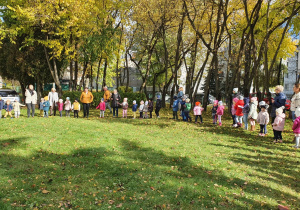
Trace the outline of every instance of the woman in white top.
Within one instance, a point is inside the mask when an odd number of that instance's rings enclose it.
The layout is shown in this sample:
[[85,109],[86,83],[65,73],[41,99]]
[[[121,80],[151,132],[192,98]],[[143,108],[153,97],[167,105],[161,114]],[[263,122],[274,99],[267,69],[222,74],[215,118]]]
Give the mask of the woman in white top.
[[52,116],[54,110],[54,117],[56,114],[56,110],[58,99],[59,101],[58,93],[57,93],[55,88],[53,88],[52,87],[51,92],[49,92],[48,96],[50,104],[50,116]]
[[296,119],[295,112],[297,108],[300,108],[300,84],[298,83],[299,84],[295,84],[293,88],[294,94],[291,100],[291,105],[290,109],[292,112],[292,117],[293,121]]
[[27,106],[27,115],[29,119],[30,115],[30,113],[32,109],[32,114],[31,112],[32,117],[34,117],[35,111],[35,106],[37,103],[37,94],[33,87],[33,85],[29,85],[29,87],[30,88],[26,89],[25,94],[25,98],[26,96],[25,102]]

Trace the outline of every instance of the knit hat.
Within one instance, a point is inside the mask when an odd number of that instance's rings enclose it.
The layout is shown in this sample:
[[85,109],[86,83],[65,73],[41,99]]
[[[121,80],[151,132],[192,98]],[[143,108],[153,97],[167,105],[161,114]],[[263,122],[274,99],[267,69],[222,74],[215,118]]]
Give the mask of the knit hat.
[[160,99],[160,95],[157,95],[157,99]]
[[224,102],[220,101],[219,100],[218,105],[222,106],[220,105],[223,105],[223,103]]
[[218,104],[218,100],[214,100],[214,104]]
[[259,101],[259,107],[262,108],[268,109],[269,105],[268,104],[267,105],[265,101],[261,101],[260,103]]
[[236,93],[238,92],[238,88],[233,88],[233,92]]
[[189,103],[190,101],[189,97],[188,99],[187,97],[186,102]]
[[195,105],[198,106],[202,103],[199,102],[196,102]]
[[238,97],[239,100],[244,100],[244,96],[240,95]]
[[44,99],[46,101],[48,101],[48,96],[45,96]]
[[59,103],[63,103],[63,100],[61,99],[59,99]]
[[101,98],[102,103],[104,100],[104,98]]
[[67,96],[66,100],[70,100],[69,96],[68,98]]
[[145,105],[148,105],[148,101],[145,101]]
[[296,117],[299,117],[300,115],[300,108],[297,108],[295,112]]
[[282,111],[286,108],[283,106],[281,107],[280,107],[276,109],[276,113],[281,114],[284,112]]
[[251,102],[257,101],[257,97],[252,97],[251,100]]
[[136,100],[135,101],[134,99],[133,104],[136,104]]
[[239,99],[238,98],[234,98],[233,101],[233,102],[237,103]]

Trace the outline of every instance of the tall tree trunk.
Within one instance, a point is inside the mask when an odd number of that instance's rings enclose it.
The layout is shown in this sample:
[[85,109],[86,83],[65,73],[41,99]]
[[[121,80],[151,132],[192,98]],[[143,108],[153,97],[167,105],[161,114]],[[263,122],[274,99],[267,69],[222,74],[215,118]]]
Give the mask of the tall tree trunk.
[[107,58],[105,58],[105,62],[103,76],[102,88],[102,90],[104,86],[105,88],[106,84],[106,79],[107,69],[108,63]]
[[73,89],[73,60],[71,60],[70,63],[70,74],[69,87],[69,91],[72,91]]
[[93,89],[93,65],[91,61],[91,67],[90,78],[91,90],[90,90],[92,93]]
[[87,60],[86,62],[85,60],[84,65],[83,71],[82,75],[79,88],[81,88],[81,86],[84,90],[85,86],[85,76],[88,64]]
[[126,52],[125,57],[126,69],[127,75],[126,79],[127,77],[126,86],[125,92],[128,92],[129,82],[130,77],[129,73],[128,58],[128,52]]
[[77,88],[78,84],[78,73],[79,73],[78,69],[79,71],[78,66],[78,61],[76,57],[75,64],[75,72],[73,73],[75,73],[74,77],[73,86],[76,91],[78,87]]
[[97,72],[96,81],[96,90],[98,93],[99,89],[98,91],[99,85],[99,80],[100,68],[102,60],[102,55],[99,60]]

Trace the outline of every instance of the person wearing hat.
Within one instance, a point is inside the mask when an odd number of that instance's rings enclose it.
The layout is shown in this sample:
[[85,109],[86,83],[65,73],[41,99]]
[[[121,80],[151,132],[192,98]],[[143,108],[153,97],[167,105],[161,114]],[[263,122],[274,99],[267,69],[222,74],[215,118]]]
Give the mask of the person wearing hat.
[[276,142],[282,143],[282,131],[284,130],[285,118],[286,117],[283,111],[285,108],[285,106],[283,106],[276,109],[276,117],[273,123],[272,124],[274,132],[274,143],[278,143]]
[[4,116],[4,118],[6,118],[8,114],[11,118],[12,119],[13,118],[11,112],[13,109],[13,107],[10,100],[7,100],[4,106],[4,108],[6,112]]
[[28,89],[26,89],[25,94],[25,101],[27,108],[27,116],[29,119],[30,115],[33,117],[34,117],[35,111],[35,106],[37,103],[37,94],[35,90],[34,89],[33,85],[29,85]]
[[73,105],[72,103],[72,108],[71,108],[74,112],[74,118],[76,118],[77,117],[78,119],[78,114],[80,110],[80,102],[79,104],[77,97],[74,101]]
[[44,109],[43,104],[45,100],[46,99],[42,98],[40,100],[39,107],[40,113],[40,117],[44,117]]
[[232,126],[235,127],[237,127],[237,122],[236,111],[235,107],[236,103],[240,100],[237,98],[233,98],[232,102],[231,111],[233,122]]
[[87,118],[89,117],[89,113],[90,105],[93,101],[94,97],[92,93],[89,91],[87,87],[86,86],[80,97],[80,101],[82,102],[83,106],[84,114],[84,118],[87,117]]
[[294,148],[298,148],[296,149],[300,148],[300,107],[298,107],[297,109],[296,107],[295,113],[296,119],[294,121],[292,129],[294,133],[295,137],[296,144],[295,144]]
[[110,109],[109,110],[111,114],[112,112],[110,104],[111,95],[112,95],[110,91],[109,91],[107,86],[104,86],[103,88],[104,94],[103,96],[106,107],[106,108]]
[[72,105],[69,97],[67,97],[65,103],[64,102],[65,107],[66,117],[70,117],[70,112],[72,109]]
[[48,95],[48,97],[50,105],[50,116],[54,115],[55,117],[56,115],[57,103],[59,99],[58,94],[59,93],[57,93],[55,88],[52,88]]
[[257,112],[257,108],[258,104],[257,99],[256,97],[252,97],[251,100],[250,106],[250,110],[248,116],[249,121],[250,119],[251,131],[255,131],[255,122],[257,119],[258,114]]
[[4,107],[4,101],[0,96],[0,118],[2,118],[2,110]]
[[133,119],[136,119],[136,114],[138,105],[137,104],[135,99],[133,102],[132,110],[133,114]]
[[44,113],[43,117],[47,117],[48,119],[50,106],[49,98],[47,95],[45,98],[44,96],[43,109]]
[[178,108],[178,105],[179,101],[176,95],[175,97],[174,95],[173,99],[173,103],[172,107],[173,111],[173,120],[178,120],[178,114],[177,114],[179,106]]
[[20,103],[16,100],[15,100],[13,104],[13,106],[15,118],[19,118],[20,116],[20,108],[21,106],[24,107],[26,106]]
[[155,115],[156,113],[157,118],[160,118],[159,112],[162,106],[162,102],[160,98],[160,95],[157,95],[156,106],[155,111]]
[[190,109],[191,111],[191,106],[190,99],[188,98],[184,101],[186,101],[184,110],[185,120],[185,121],[189,121],[190,119],[190,123],[192,121],[191,117],[189,115]]
[[268,109],[268,105],[264,102],[266,101],[261,101],[259,104],[259,106],[261,110],[258,115],[257,120],[257,121],[260,125],[260,131],[259,136],[265,136],[267,132],[267,125],[269,122],[269,114],[267,110]]
[[238,127],[242,127],[243,119],[243,115],[244,101],[244,97],[240,95],[239,97],[238,95],[238,99],[239,99],[237,103],[235,105],[236,113],[237,123]]
[[117,89],[114,89],[114,91],[111,97],[111,103],[113,110],[113,117],[116,117],[114,116],[118,117],[118,109],[121,104],[121,96],[118,92]]

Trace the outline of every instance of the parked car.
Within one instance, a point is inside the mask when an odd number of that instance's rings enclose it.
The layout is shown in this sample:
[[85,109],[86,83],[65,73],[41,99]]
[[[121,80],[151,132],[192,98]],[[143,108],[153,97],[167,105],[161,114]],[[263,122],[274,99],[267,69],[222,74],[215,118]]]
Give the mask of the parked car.
[[7,100],[11,100],[9,101],[14,102],[15,100],[19,102],[20,102],[20,98],[18,93],[14,90],[10,89],[0,89],[0,96],[4,101],[5,103]]

